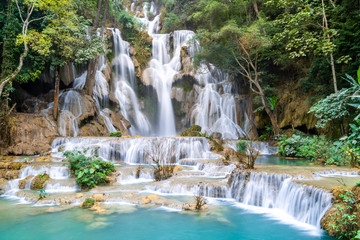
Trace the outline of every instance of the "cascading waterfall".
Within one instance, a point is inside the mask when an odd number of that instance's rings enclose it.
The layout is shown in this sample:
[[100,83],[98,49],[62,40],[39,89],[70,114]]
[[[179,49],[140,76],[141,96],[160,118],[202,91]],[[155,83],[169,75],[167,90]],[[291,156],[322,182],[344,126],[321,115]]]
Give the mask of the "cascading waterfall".
[[145,136],[149,135],[151,127],[149,122],[146,116],[141,112],[138,100],[135,92],[136,86],[135,67],[130,57],[129,52],[130,45],[122,39],[120,31],[118,29],[114,29],[113,31],[115,54],[112,64],[115,69],[115,76],[113,76],[114,92],[115,96],[119,103],[122,115],[132,123],[132,127],[130,129],[130,133],[133,135],[141,135]]
[[[181,71],[181,59],[180,55],[182,47],[186,47],[189,55],[193,58],[200,46],[198,42],[194,39],[196,33],[186,30],[175,31],[173,34],[173,52],[171,58],[170,45],[170,34],[156,34],[159,30],[159,15],[155,16],[151,22],[147,16],[148,10],[148,4],[145,4],[143,8],[144,17],[137,19],[145,25],[149,35],[153,37],[153,59],[150,61],[149,66],[144,72],[144,81],[156,88],[159,107],[158,117],[159,127],[156,134],[160,136],[169,136],[176,135],[175,120],[172,103],[171,95],[174,78]],[[242,128],[238,124],[239,120],[237,114],[235,95],[235,85],[228,80],[228,76],[218,69],[213,66],[202,65],[196,73],[195,78],[201,87],[196,102],[191,111],[189,118],[190,123],[202,126],[203,130],[210,134],[214,132],[221,133],[223,139],[236,139],[246,136],[250,128],[250,121],[244,108],[241,112]],[[154,16],[156,13],[154,4],[152,1],[150,13]]]
[[267,208],[272,208],[281,210],[285,213],[295,218],[297,221],[315,226],[320,229],[320,220],[331,206],[332,199],[330,194],[321,189],[316,188],[309,186],[297,184],[293,182],[291,177],[287,175],[247,172],[235,172],[233,175],[230,189],[232,197],[243,204]]
[[104,159],[119,162],[124,162],[128,164],[153,164],[149,155],[163,156],[166,163],[172,160],[177,162],[181,159],[189,158],[194,159],[219,159],[220,155],[212,153],[207,138],[196,138],[164,137],[162,138],[123,138],[115,140],[111,138],[103,138],[99,139],[95,138],[58,138],[53,141],[52,145],[54,156],[58,156],[61,157],[58,152],[59,147],[62,146],[64,150],[81,149],[87,147],[94,149],[98,147],[97,154]]

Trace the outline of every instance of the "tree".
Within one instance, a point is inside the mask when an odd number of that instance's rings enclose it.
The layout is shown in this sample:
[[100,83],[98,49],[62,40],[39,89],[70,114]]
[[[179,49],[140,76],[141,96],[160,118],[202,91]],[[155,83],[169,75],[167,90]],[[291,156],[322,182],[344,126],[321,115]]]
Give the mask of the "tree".
[[55,73],[55,88],[53,114],[55,120],[57,120],[58,110],[60,76],[59,72],[61,67],[68,62],[81,63],[93,58],[99,54],[105,52],[103,41],[99,38],[87,39],[86,36],[87,25],[89,22],[77,15],[74,5],[73,0],[62,0],[55,3],[50,3],[50,9],[54,12],[53,17],[49,19],[50,22],[42,32],[32,31],[29,34],[28,38],[30,45],[30,47],[42,55],[47,57],[52,69]]
[[[327,7],[324,0],[320,2],[313,0],[269,0],[266,4],[271,7],[275,7],[283,10],[283,13],[279,15],[275,21],[273,22],[275,27],[278,27],[283,30],[279,32],[274,36],[274,40],[285,45],[285,49],[289,54],[290,58],[298,58],[312,56],[329,56],[332,74],[332,79],[335,93],[337,90],[337,81],[335,69],[335,63],[333,53],[335,52],[336,46],[332,39],[338,34],[336,29],[330,27],[326,11]],[[334,9],[336,7],[333,1],[328,1]]]
[[274,109],[266,97],[261,82],[258,67],[259,53],[264,49],[271,45],[271,40],[261,31],[263,20],[258,20],[248,27],[240,27],[233,21],[229,21],[228,24],[221,28],[219,32],[200,31],[197,35],[203,47],[195,58],[195,64],[198,64],[202,62],[209,62],[231,73],[237,74],[246,79],[253,93],[258,95],[265,110],[270,119],[275,136],[279,134],[279,129],[277,121],[276,107]]
[[[96,56],[92,59],[91,59],[89,64],[87,73],[86,82],[84,88],[88,95],[92,96],[93,94],[93,89],[95,85],[95,79],[99,56]],[[98,0],[98,8],[96,18],[94,25],[92,29],[92,36],[96,35],[96,33],[100,17],[100,13],[102,4],[102,0]],[[102,37],[104,33],[105,27],[105,23],[108,10],[109,0],[106,0],[105,4],[103,17],[101,25],[100,37]]]
[[21,70],[23,66],[24,62],[29,50],[28,46],[28,42],[27,38],[29,25],[33,22],[41,20],[51,15],[47,15],[37,18],[31,19],[32,16],[34,12],[35,8],[37,8],[41,10],[47,10],[46,5],[47,4],[44,4],[40,1],[34,0],[28,1],[27,4],[26,16],[23,16],[22,12],[19,5],[18,0],[15,0],[16,5],[19,12],[19,15],[22,22],[22,30],[19,41],[23,42],[24,48],[24,52],[20,55],[18,67],[8,76],[7,76],[0,81],[0,95],[1,97],[5,85],[14,80]]

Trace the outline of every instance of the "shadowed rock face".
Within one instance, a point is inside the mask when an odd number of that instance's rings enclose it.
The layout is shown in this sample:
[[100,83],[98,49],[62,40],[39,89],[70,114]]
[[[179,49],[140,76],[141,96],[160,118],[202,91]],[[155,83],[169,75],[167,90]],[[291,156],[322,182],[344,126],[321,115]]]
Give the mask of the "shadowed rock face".
[[51,117],[48,117],[42,114],[30,114],[18,113],[11,116],[12,127],[10,135],[11,141],[12,139],[10,146],[1,149],[1,153],[4,155],[35,155],[44,153],[50,151],[52,142],[54,138],[58,136],[58,133],[56,124]]

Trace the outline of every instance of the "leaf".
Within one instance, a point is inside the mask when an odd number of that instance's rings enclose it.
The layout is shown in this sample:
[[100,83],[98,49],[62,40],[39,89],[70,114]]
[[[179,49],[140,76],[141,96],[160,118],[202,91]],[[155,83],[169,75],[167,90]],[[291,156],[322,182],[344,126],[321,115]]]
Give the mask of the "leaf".
[[357,71],[358,82],[360,85],[360,65]]

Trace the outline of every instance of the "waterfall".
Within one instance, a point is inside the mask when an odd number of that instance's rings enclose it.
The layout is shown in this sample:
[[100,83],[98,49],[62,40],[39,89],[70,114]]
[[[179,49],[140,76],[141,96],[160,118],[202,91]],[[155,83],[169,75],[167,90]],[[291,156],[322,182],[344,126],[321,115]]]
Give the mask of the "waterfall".
[[113,29],[114,46],[115,50],[115,56],[112,62],[115,70],[115,74],[113,77],[114,90],[114,94],[119,103],[121,112],[124,117],[132,123],[132,127],[130,129],[130,133],[133,135],[141,135],[146,136],[150,134],[150,124],[146,116],[141,112],[137,96],[135,91],[136,87],[136,83],[135,68],[129,54],[130,45],[122,39],[120,31],[117,29]]
[[140,137],[138,138],[122,138],[114,140],[113,138],[58,138],[53,141],[52,146],[54,156],[62,157],[62,153],[57,152],[61,145],[65,151],[67,150],[80,149],[89,147],[92,149],[99,147],[97,154],[104,159],[119,162],[124,162],[128,164],[152,164],[151,156],[161,156],[167,164],[171,161],[179,162],[179,160],[188,158],[193,159],[217,159],[221,157],[220,155],[212,153],[210,150],[210,146],[206,138],[167,137],[157,138]]
[[292,178],[288,175],[269,174],[265,173],[243,172],[235,172],[233,175],[230,189],[232,197],[242,203],[248,205],[281,210],[285,213],[295,218],[297,221],[315,226],[320,229],[320,220],[331,206],[332,199],[330,194],[321,189],[292,182]]

